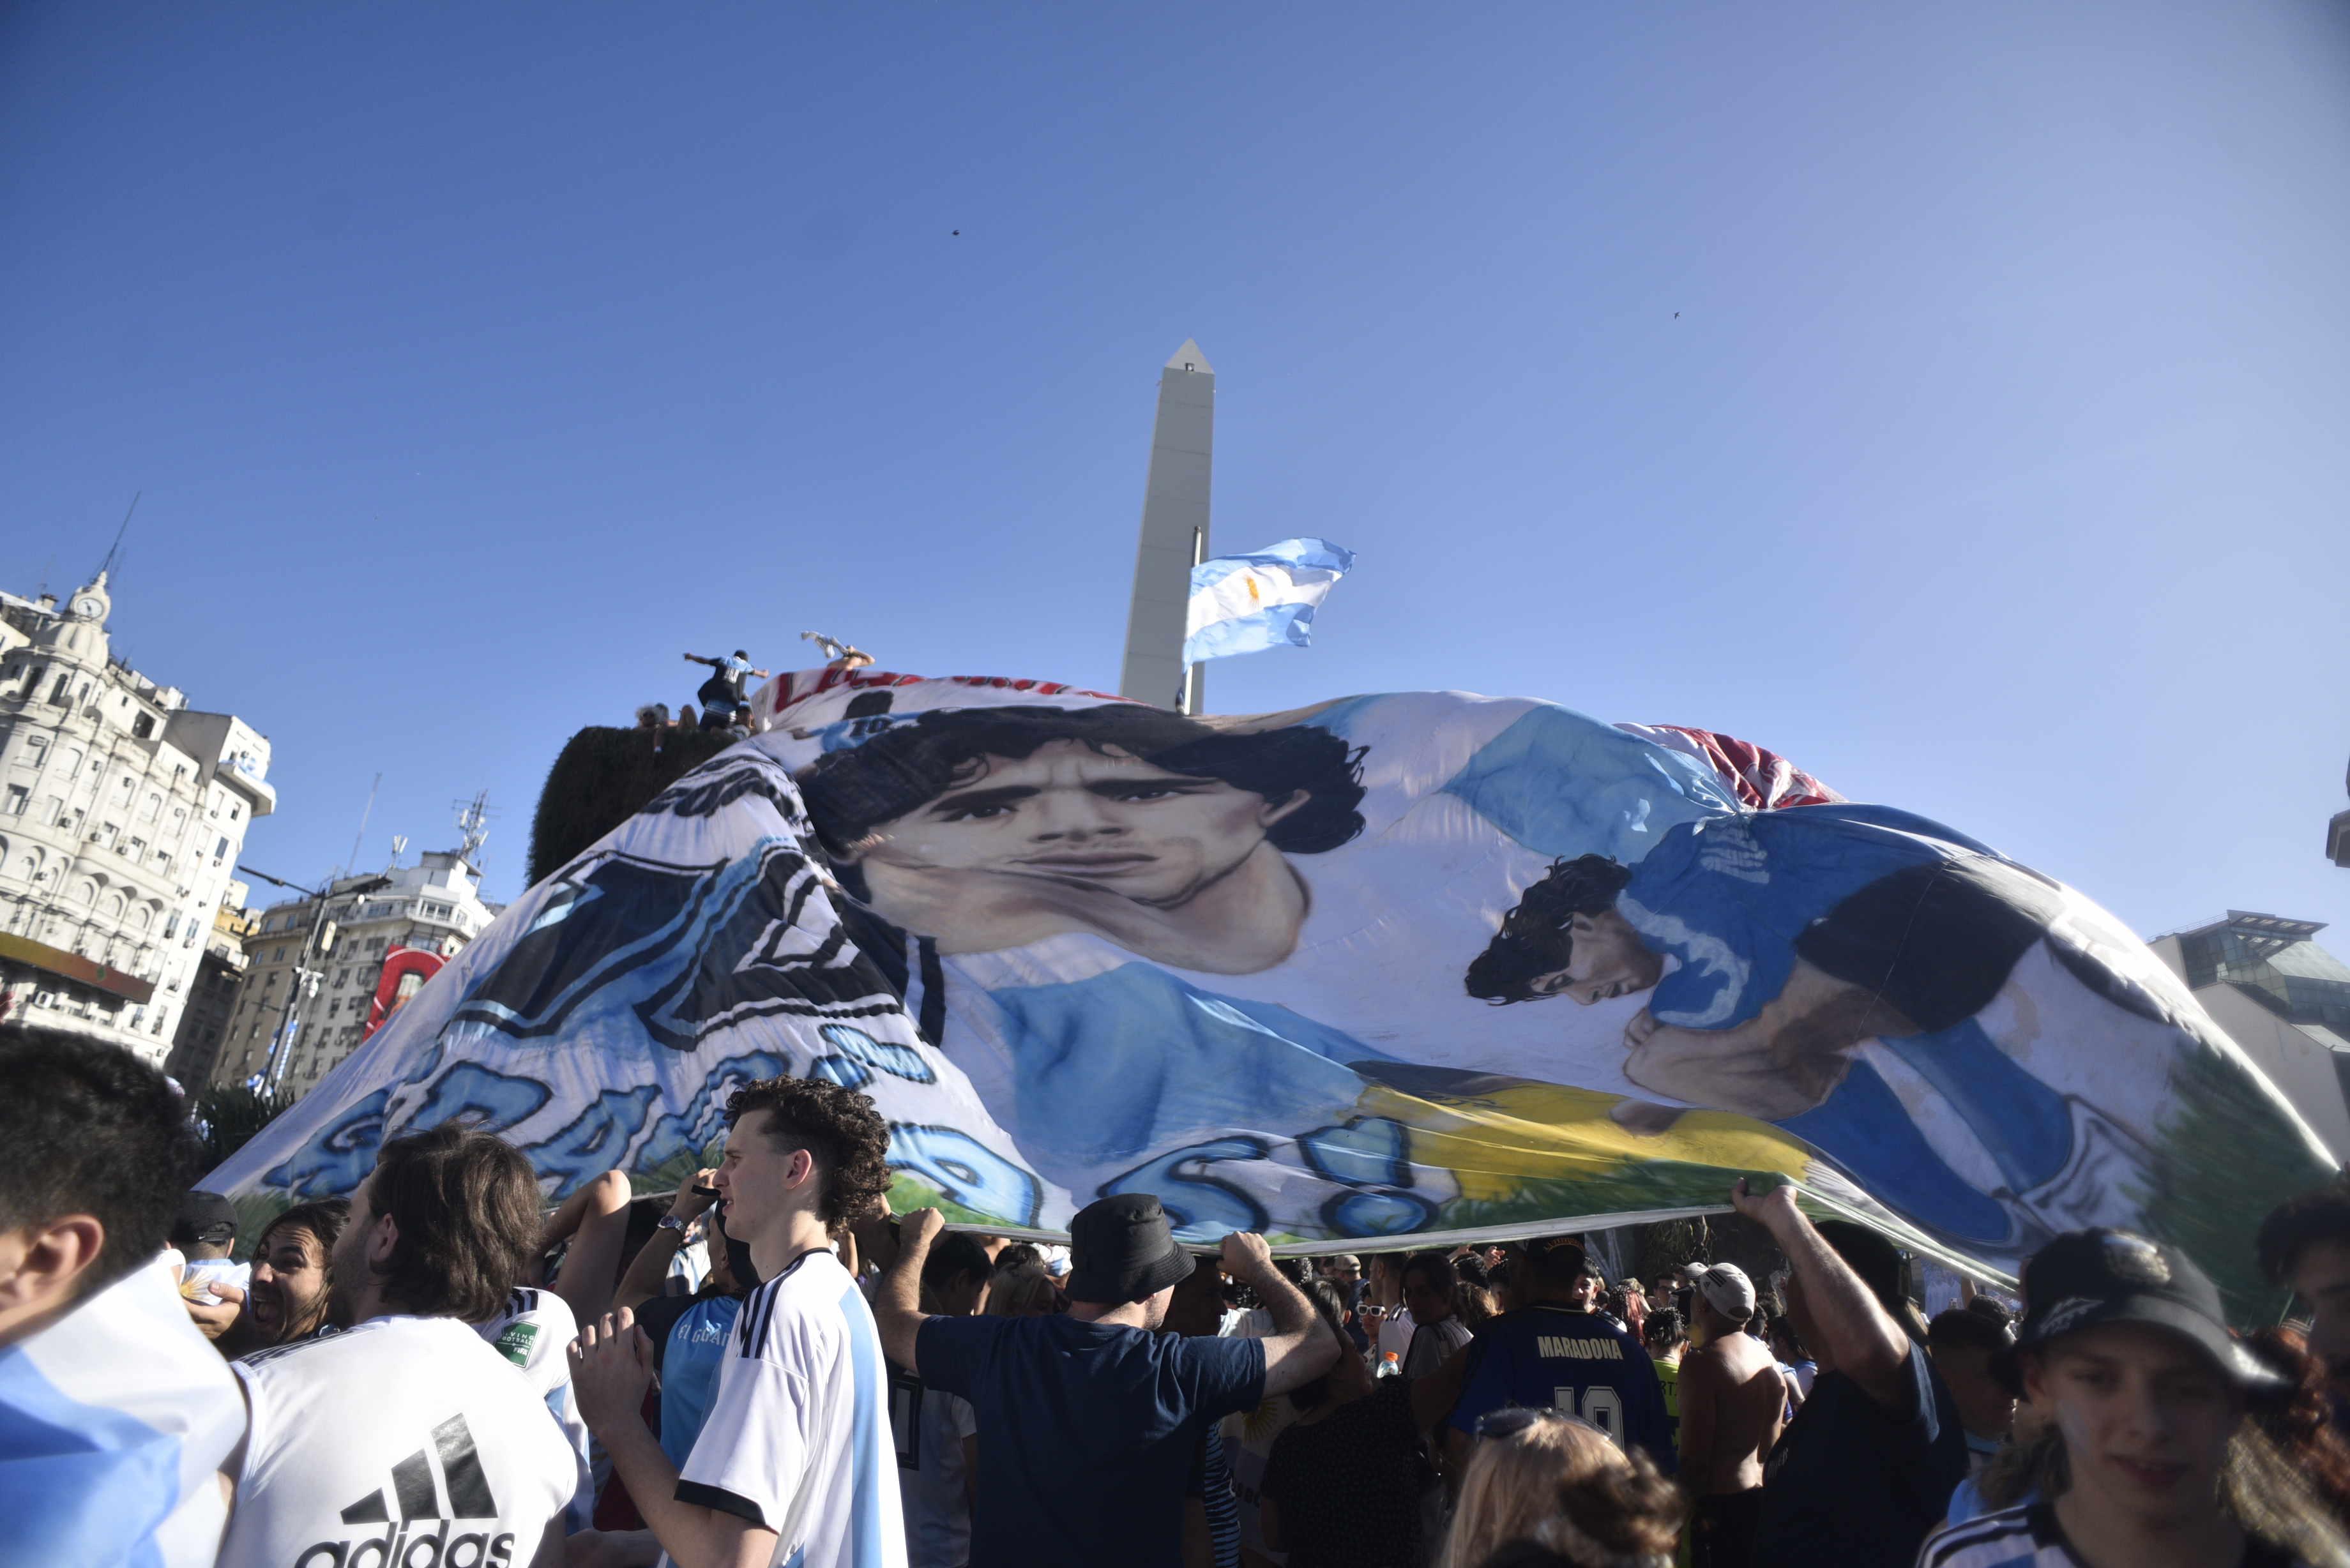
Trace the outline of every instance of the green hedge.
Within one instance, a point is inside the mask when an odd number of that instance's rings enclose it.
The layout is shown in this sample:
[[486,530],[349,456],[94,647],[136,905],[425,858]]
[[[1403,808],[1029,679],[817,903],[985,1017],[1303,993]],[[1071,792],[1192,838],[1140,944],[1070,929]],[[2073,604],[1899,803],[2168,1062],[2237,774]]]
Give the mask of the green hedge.
[[[681,775],[733,744],[723,732],[666,728],[660,731],[598,726],[583,729],[571,738],[552,765],[534,815],[527,877],[534,887],[639,811]],[[652,749],[658,734],[662,747],[657,755]]]

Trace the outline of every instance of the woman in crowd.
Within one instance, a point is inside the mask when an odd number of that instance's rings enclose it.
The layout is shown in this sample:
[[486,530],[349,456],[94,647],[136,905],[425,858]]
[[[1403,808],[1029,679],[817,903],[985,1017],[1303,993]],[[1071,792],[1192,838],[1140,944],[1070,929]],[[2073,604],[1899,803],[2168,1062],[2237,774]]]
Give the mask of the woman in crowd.
[[998,1268],[992,1276],[985,1293],[985,1314],[1010,1317],[1042,1316],[1064,1313],[1068,1309],[1058,1287],[1041,1263],[1016,1263],[1009,1268]]
[[1472,1334],[1497,1314],[1492,1297],[1489,1267],[1481,1253],[1469,1252],[1452,1260],[1457,1281],[1454,1306],[1456,1314]]
[[1661,1568],[1670,1562],[1690,1504],[1683,1491],[1659,1473],[1644,1450],[1622,1450],[1599,1428],[1560,1411],[1504,1407],[1482,1420],[1439,1568],[1483,1568],[1506,1548],[1521,1542],[1587,1568]]
[[1440,1487],[1423,1452],[1423,1435],[1449,1412],[1460,1394],[1459,1369],[1418,1381],[1399,1377],[1374,1379],[1360,1355],[1350,1353],[1345,1291],[1324,1279],[1307,1287],[1307,1296],[1342,1351],[1333,1370],[1287,1396],[1298,1417],[1274,1441],[1261,1481],[1259,1523],[1267,1548],[1286,1552],[1290,1568],[1417,1568],[1426,1561],[1426,1528],[1440,1509]]
[[1416,1326],[1400,1365],[1405,1379],[1420,1378],[1433,1372],[1473,1337],[1471,1330],[1461,1319],[1454,1305],[1459,1283],[1454,1267],[1442,1254],[1431,1251],[1416,1254],[1406,1261],[1401,1274],[1402,1299]]

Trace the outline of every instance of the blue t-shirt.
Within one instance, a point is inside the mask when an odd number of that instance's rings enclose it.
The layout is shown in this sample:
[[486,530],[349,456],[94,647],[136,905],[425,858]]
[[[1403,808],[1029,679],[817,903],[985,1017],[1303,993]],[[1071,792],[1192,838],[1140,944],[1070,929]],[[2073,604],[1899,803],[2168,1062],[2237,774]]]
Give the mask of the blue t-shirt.
[[1264,1346],[1255,1339],[1189,1338],[1057,1315],[1030,1318],[931,1316],[918,1333],[916,1371],[925,1386],[960,1395],[975,1408],[979,1457],[970,1568],[1047,1568],[1112,1562],[1179,1568],[1185,1487],[1206,1423],[1260,1404],[1264,1382]]
[[1652,950],[1678,958],[1680,967],[1659,981],[1648,1002],[1648,1012],[1662,1024],[1720,1031],[1748,1021],[1783,989],[1795,963],[1794,941],[1806,927],[1870,884],[1907,867],[1992,851],[1949,828],[1894,808],[1839,803],[1701,820],[1673,826],[1632,869],[1616,908]]
[[732,1330],[742,1303],[733,1296],[718,1296],[697,1302],[678,1319],[667,1336],[660,1369],[660,1447],[672,1464],[682,1468],[710,1413]]
[[1602,1314],[1537,1303],[1488,1321],[1467,1350],[1462,1392],[1450,1422],[1464,1433],[1473,1434],[1479,1417],[1507,1406],[1555,1409],[1581,1417],[1624,1445],[1645,1449],[1665,1474],[1674,1473],[1677,1460],[1673,1432],[1655,1366],[1638,1339]]
[[1868,1568],[1912,1561],[1928,1532],[1942,1521],[1951,1492],[1968,1470],[1968,1450],[1954,1399],[1921,1347],[1912,1344],[1905,1368],[1913,1412],[1905,1417],[1885,1411],[1846,1375],[1823,1373],[1767,1459],[1762,1511],[1753,1540],[1752,1561],[1756,1568]]

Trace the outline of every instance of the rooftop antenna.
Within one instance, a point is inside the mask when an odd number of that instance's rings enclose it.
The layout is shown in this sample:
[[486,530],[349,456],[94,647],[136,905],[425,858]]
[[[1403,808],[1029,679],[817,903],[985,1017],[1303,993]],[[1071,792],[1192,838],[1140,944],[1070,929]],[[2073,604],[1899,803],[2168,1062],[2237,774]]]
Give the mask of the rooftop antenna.
[[387,868],[387,873],[397,869],[400,856],[404,853],[408,841],[407,837],[400,836],[394,836],[391,840],[392,851],[390,862]]
[[54,552],[45,563],[39,586],[36,591],[36,598],[47,597],[47,582],[53,569],[56,557]]
[[499,814],[487,806],[488,792],[484,788],[469,802],[462,800],[452,802],[452,808],[457,812],[456,824],[464,836],[458,853],[460,857],[479,870],[484,863],[477,854],[487,836],[487,824]]
[[118,531],[117,537],[99,570],[99,577],[104,578],[115,564],[127,526],[143,493],[143,490],[134,493],[134,497]]
[[380,788],[382,774],[380,771],[375,776],[363,813],[358,834],[355,839],[353,852],[348,865],[349,870],[355,874],[359,856],[362,847],[366,828],[371,814],[372,805]]

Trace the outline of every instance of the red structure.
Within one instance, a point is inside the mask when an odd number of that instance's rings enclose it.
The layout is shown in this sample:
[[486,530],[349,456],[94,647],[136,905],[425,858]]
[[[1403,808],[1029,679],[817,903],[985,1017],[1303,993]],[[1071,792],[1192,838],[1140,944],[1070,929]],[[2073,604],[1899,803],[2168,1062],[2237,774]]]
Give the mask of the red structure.
[[444,965],[444,958],[431,950],[395,946],[386,955],[362,1038],[367,1039]]

